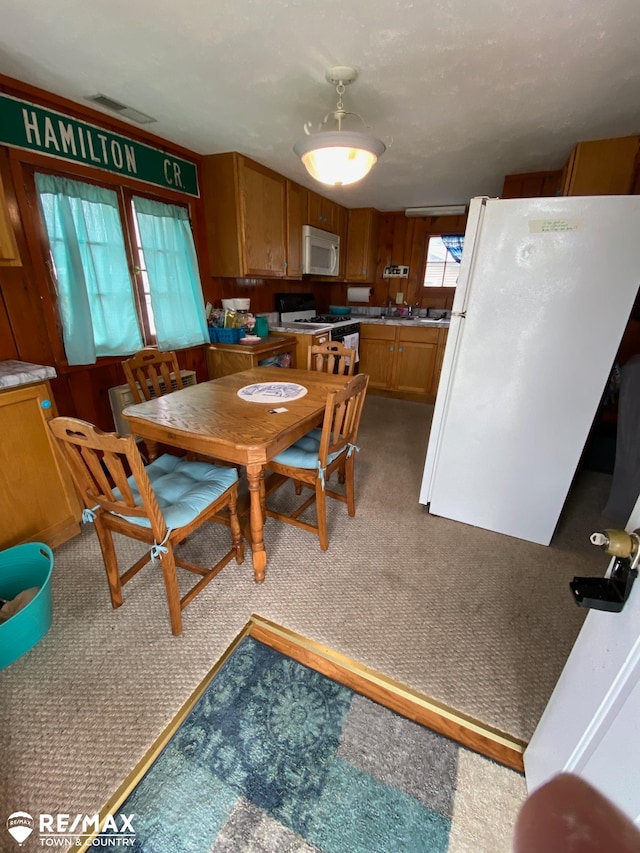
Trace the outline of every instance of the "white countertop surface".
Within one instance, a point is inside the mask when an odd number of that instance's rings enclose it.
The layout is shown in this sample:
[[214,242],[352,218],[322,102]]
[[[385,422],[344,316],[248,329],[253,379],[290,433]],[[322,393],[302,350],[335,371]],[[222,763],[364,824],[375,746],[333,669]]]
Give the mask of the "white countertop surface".
[[439,320],[428,318],[410,318],[392,317],[378,318],[364,317],[359,319],[355,317],[351,319],[367,324],[415,326],[419,327],[423,326],[428,327],[441,327],[448,328],[450,324],[449,318]]
[[[450,324],[450,318],[439,320],[427,318],[414,318],[410,319],[397,317],[389,317],[381,318],[364,316],[352,315],[349,322],[358,322],[362,324],[391,325],[398,325],[420,327],[436,327],[448,328]],[[294,333],[307,335],[322,334],[330,330],[332,327],[329,323],[324,327],[316,327],[314,328],[306,327],[299,323],[284,323],[286,324],[276,326],[270,325],[269,332]]]
[[57,377],[55,367],[30,363],[14,360],[0,361],[0,389],[8,388],[37,382]]

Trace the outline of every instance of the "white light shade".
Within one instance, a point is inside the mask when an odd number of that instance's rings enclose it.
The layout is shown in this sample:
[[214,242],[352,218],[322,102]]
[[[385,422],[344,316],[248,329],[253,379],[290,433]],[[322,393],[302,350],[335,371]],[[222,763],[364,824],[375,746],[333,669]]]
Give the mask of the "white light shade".
[[354,183],[362,179],[370,170],[386,149],[385,144],[371,135],[349,131],[322,131],[302,138],[294,146],[294,151],[302,160],[309,174],[317,181],[332,186],[341,186]]

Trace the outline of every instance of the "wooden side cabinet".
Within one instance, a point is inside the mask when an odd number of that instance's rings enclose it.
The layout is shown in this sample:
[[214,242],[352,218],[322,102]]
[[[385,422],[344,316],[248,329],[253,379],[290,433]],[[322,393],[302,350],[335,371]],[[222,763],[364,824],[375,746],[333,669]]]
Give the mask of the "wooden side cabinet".
[[0,548],[4,549],[24,542],[37,541],[56,547],[80,532],[81,506],[62,457],[46,423],[58,414],[49,383],[45,381],[11,388],[0,391],[0,466],[2,485],[0,492]]
[[431,401],[435,398],[439,376],[438,362],[442,335],[444,331],[436,328],[410,325],[377,325],[362,323],[361,327],[360,348],[360,372],[370,374],[369,387],[389,395],[418,400]]
[[215,379],[231,374],[258,367],[263,360],[276,356],[287,354],[291,355],[290,367],[296,368],[296,343],[286,336],[270,336],[258,343],[248,344],[212,344],[207,349],[207,365],[210,379]]

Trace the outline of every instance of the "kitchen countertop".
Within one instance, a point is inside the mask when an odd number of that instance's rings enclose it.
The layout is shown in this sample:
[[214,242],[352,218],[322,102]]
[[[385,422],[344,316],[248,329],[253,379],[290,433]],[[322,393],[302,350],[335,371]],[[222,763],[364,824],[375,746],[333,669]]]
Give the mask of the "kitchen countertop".
[[[363,324],[388,325],[396,325],[420,327],[436,327],[448,328],[450,324],[450,318],[439,320],[428,318],[412,318],[412,319],[397,317],[375,317],[352,315],[349,320]],[[292,333],[310,335],[321,334],[327,331],[332,327],[328,324],[323,328],[319,327],[313,328],[305,327],[301,324],[297,323],[287,323],[283,325],[269,326],[269,333]]]
[[0,389],[4,389],[33,383],[57,377],[56,369],[51,366],[35,364],[14,360],[7,360],[5,361],[0,361]]
[[443,327],[448,328],[450,324],[450,318],[438,320],[430,318],[417,318],[387,317],[382,318],[362,317],[360,318],[352,316],[352,320],[367,324],[386,325],[393,325],[435,327]]

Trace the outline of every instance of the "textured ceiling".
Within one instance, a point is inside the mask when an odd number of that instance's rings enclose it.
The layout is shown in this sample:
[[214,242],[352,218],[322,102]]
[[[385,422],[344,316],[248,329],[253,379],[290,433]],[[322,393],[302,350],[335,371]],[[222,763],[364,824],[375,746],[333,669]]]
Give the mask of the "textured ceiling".
[[[77,101],[100,92],[158,119],[146,129],[202,154],[236,150],[350,207],[373,206],[385,211],[432,204],[465,203],[474,195],[499,195],[505,174],[561,167],[576,141],[640,133],[640,3],[636,0],[438,0],[431,2],[391,0],[199,0],[103,0],[98,4],[85,0],[1,0],[0,72]],[[369,176],[355,186],[331,191],[313,182],[291,150],[306,121],[316,124],[336,105],[335,89],[323,79],[327,66],[354,65],[360,76],[344,95],[346,109],[360,113],[375,134],[391,145]]]

